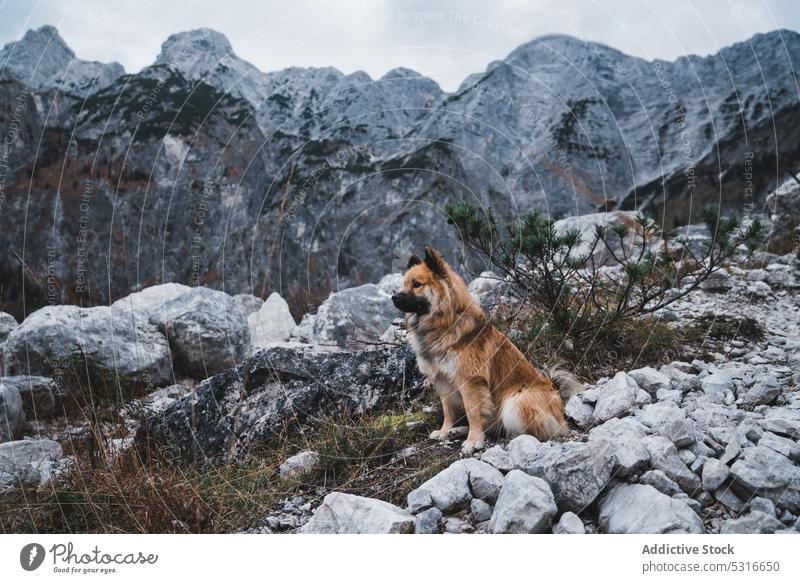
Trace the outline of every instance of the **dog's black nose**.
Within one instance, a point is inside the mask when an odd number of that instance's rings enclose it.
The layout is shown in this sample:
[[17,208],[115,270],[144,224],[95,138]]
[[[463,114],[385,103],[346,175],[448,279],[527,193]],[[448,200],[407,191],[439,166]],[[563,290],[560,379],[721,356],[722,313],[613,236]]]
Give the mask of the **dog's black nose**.
[[400,298],[399,294],[396,293],[391,296],[392,301],[396,303]]

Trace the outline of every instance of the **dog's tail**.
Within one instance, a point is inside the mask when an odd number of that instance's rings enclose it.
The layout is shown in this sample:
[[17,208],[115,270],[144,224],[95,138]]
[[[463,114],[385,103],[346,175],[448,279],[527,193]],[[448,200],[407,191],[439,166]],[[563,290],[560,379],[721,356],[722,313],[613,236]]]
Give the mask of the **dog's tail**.
[[585,389],[585,385],[578,378],[575,374],[565,369],[559,367],[559,365],[553,365],[543,371],[544,375],[552,382],[565,404],[572,396],[582,393]]

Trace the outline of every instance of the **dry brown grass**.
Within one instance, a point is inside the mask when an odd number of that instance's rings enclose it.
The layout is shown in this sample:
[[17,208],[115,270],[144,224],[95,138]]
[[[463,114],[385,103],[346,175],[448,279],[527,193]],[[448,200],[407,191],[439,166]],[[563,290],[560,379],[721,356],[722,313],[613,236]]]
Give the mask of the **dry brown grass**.
[[[318,499],[332,489],[384,499],[404,506],[406,493],[457,458],[457,446],[428,441],[427,436],[437,421],[436,415],[399,412],[392,414],[370,415],[341,419],[287,434],[263,446],[246,460],[238,463],[185,465],[173,460],[163,451],[150,451],[145,455],[132,450],[115,455],[103,449],[90,455],[88,449],[78,451],[74,468],[55,486],[42,489],[25,488],[5,497],[0,513],[0,531],[8,533],[198,533],[235,532],[254,526],[283,500],[300,493],[309,499]],[[279,477],[278,466],[290,455],[304,449],[312,449],[320,454],[320,468],[296,481]],[[412,454],[400,460],[395,454],[411,445],[415,448]]]

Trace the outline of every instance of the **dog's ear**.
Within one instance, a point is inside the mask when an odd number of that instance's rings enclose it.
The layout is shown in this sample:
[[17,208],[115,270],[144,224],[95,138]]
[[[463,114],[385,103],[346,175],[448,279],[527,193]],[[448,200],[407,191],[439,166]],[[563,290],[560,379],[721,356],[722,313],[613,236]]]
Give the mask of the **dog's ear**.
[[416,254],[412,254],[409,258],[407,266],[407,270],[413,267],[422,263],[422,261]]
[[424,262],[434,275],[441,278],[446,278],[447,275],[446,264],[441,254],[430,246],[425,246]]

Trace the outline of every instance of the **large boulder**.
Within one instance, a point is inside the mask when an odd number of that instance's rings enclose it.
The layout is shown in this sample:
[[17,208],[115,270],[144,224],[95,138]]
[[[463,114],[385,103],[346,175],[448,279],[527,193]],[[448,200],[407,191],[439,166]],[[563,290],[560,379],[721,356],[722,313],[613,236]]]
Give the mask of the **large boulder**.
[[62,447],[56,442],[46,439],[27,439],[23,440],[0,443],[0,490],[21,486],[37,486],[45,484],[50,478],[54,465],[63,455]]
[[250,338],[250,350],[251,354],[274,343],[288,341],[296,325],[286,302],[279,294],[273,292],[261,306],[258,310],[249,314],[247,320]]
[[150,322],[158,327],[168,338],[176,372],[195,378],[204,379],[234,366],[244,359],[250,341],[246,315],[235,303],[232,297],[223,292],[203,287],[196,287],[165,302],[150,315]]
[[273,346],[249,358],[239,366],[203,381],[194,392],[172,404],[165,411],[151,417],[138,433],[139,440],[151,438],[175,448],[188,460],[216,457],[236,459],[248,453],[251,448],[272,439],[282,431],[287,423],[301,423],[330,415],[346,413],[356,414],[408,405],[411,399],[421,394],[422,378],[417,369],[413,353],[407,348],[385,348],[371,351],[351,352],[316,351],[309,346]]
[[130,314],[147,321],[153,313],[157,312],[164,303],[192,289],[188,286],[178,283],[166,283],[148,287],[136,292],[130,294],[117,300],[111,304],[112,307],[120,309]]
[[16,320],[12,315],[5,312],[0,311],[0,344],[2,344],[6,339],[10,332],[18,326],[18,322]]
[[391,301],[391,290],[380,284],[367,284],[342,290],[331,294],[319,307],[316,313],[310,321],[310,331],[305,332],[306,340],[312,343],[331,347],[348,348],[362,348],[379,342],[382,335],[391,325],[393,321],[400,313]]
[[732,488],[747,497],[760,496],[770,499],[778,506],[785,508],[796,514],[800,513],[800,468],[787,458],[767,447],[760,446],[745,448],[742,452],[740,457],[732,466],[730,472],[733,479]]
[[667,496],[650,485],[630,484],[620,484],[612,489],[599,503],[599,525],[604,532],[618,534],[656,534],[679,533],[703,533],[704,529],[702,521],[686,502]]
[[105,306],[89,308],[70,306],[47,306],[31,314],[9,335],[4,347],[5,370],[8,375],[41,375],[58,379],[70,375],[81,375],[88,371],[95,376],[93,383],[97,386],[97,375],[102,376],[108,397],[127,397],[133,394],[142,394],[156,387],[168,384],[171,377],[169,348],[165,337],[152,325],[117,308]]
[[58,413],[62,398],[62,390],[54,379],[48,377],[24,376],[9,376],[1,379],[0,383],[15,387],[19,393],[21,398],[23,411],[27,419],[38,420],[51,418]]
[[334,534],[402,534],[414,532],[415,517],[402,509],[385,501],[337,492],[333,492],[326,496],[311,518],[301,529],[301,533]]
[[10,441],[20,434],[25,422],[21,397],[17,387],[10,383],[6,383],[4,379],[0,379],[0,442]]
[[489,526],[490,531],[494,533],[542,533],[549,529],[557,512],[557,508],[553,494],[549,486],[544,480],[527,474],[519,470],[513,470],[506,475]]
[[544,479],[550,486],[560,507],[575,512],[580,512],[593,502],[610,480],[615,463],[614,449],[606,443],[596,442],[583,443],[577,442],[554,443],[552,442],[535,444],[531,441],[526,449],[518,446],[524,442],[513,443],[521,438],[517,438],[509,444],[509,451],[516,468],[534,476]]

